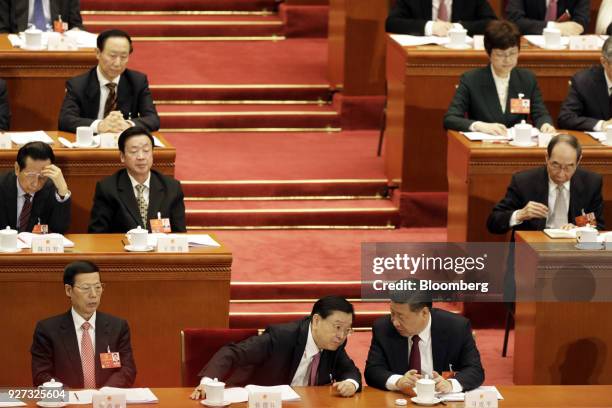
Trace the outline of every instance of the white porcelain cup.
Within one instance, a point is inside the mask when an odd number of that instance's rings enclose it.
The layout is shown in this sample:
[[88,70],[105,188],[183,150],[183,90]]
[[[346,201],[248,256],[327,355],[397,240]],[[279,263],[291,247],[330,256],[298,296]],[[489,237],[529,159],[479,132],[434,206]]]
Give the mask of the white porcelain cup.
[[578,243],[593,243],[597,242],[598,231],[596,229],[588,227],[580,227],[576,229],[576,239]]
[[515,124],[514,128],[514,142],[517,144],[526,145],[531,143],[532,125],[525,123]]
[[139,225],[138,227],[127,232],[127,236],[128,240],[133,247],[139,249],[143,249],[147,247],[148,241],[148,230],[141,228]]
[[93,143],[93,129],[88,126],[79,126],[76,130],[76,144],[82,146],[91,146]]
[[466,41],[467,31],[466,29],[462,28],[453,28],[448,31],[449,35],[450,41],[451,46],[456,46],[458,47],[464,45]]
[[561,45],[561,33],[559,29],[553,28],[545,28],[543,32],[545,43],[545,48],[559,48]]
[[222,403],[224,399],[224,394],[225,382],[213,381],[204,384],[204,387],[206,395],[206,400],[213,403]]
[[431,379],[425,378],[420,378],[416,383],[415,390],[418,398],[423,401],[429,401],[434,399],[435,395],[435,381]]
[[474,35],[473,38],[473,48],[476,50],[483,50],[485,49],[484,44],[484,35]]
[[0,249],[6,251],[13,251],[17,249],[17,231],[12,229],[8,226],[4,229],[0,230]]
[[35,28],[31,28],[24,31],[25,43],[26,47],[33,48],[38,48],[42,46],[42,31]]

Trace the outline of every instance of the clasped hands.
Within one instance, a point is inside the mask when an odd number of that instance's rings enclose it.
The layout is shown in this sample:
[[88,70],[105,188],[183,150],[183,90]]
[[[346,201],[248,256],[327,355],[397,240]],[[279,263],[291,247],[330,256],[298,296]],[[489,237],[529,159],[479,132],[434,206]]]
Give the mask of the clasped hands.
[[98,133],[104,133],[108,132],[115,133],[119,133],[132,126],[128,121],[123,118],[123,114],[119,111],[111,111],[98,125]]
[[[407,394],[412,394],[417,381],[424,377],[414,369],[408,371],[401,378],[397,380],[396,387],[401,391]],[[435,391],[441,393],[447,393],[452,392],[453,388],[452,382],[444,378],[434,370],[433,374],[433,378],[432,378],[435,383]]]

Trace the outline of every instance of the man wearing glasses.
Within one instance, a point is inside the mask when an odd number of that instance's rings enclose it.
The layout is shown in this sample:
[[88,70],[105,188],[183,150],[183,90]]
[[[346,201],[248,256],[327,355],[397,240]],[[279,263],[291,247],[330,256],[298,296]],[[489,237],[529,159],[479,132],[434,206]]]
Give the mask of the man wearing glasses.
[[97,311],[104,288],[98,267],[89,261],[75,261],[66,266],[63,279],[66,296],[70,299],[72,306],[68,312],[37,322],[31,348],[33,385],[37,386],[52,379],[62,382],[65,387],[80,389],[96,389],[104,386],[123,387],[131,387],[135,380],[136,369],[132,354],[129,326],[125,320]]
[[191,395],[192,399],[204,398],[204,384],[214,378],[235,385],[243,386],[249,384],[266,386],[288,384],[295,386],[324,385],[332,383],[339,395],[346,397],[353,396],[361,387],[361,373],[345,351],[347,337],[352,331],[354,312],[352,304],[342,297],[334,296],[326,296],[315,302],[310,316],[294,322],[270,326],[262,335],[249,338],[239,343],[226,345],[217,352],[199,374],[202,378],[201,383]]
[[0,175],[0,192],[2,211],[0,211],[0,229],[8,226],[21,232],[31,232],[37,224],[48,226],[48,232],[64,233],[68,230],[71,214],[71,195],[61,169],[54,164],[55,158],[53,151],[50,146],[42,142],[30,142],[21,147],[18,151],[14,170]]

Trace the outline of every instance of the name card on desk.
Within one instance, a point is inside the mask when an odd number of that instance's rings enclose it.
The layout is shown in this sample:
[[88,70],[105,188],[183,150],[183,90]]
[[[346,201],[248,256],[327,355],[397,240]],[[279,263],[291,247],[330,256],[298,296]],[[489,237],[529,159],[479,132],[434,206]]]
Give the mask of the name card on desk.
[[101,134],[100,135],[100,147],[103,148],[107,148],[116,149],[118,146],[118,141],[119,133],[103,133]]
[[32,241],[31,248],[33,253],[64,253],[64,246],[63,237],[51,237],[42,235],[40,236],[33,236]]
[[476,389],[465,394],[465,408],[498,408],[498,397],[495,391],[489,390],[482,390]]
[[248,408],[282,408],[282,397],[280,392],[249,392]]
[[570,36],[569,41],[569,50],[593,50],[597,51],[601,49],[602,46],[600,38],[598,36],[590,35],[584,35],[579,36]]
[[186,235],[169,235],[165,236],[161,236],[157,238],[157,252],[189,252],[188,240]]
[[12,143],[11,139],[10,134],[2,133],[0,133],[0,149],[11,149],[12,147]]
[[93,407],[98,408],[126,408],[126,393],[111,393],[99,392],[92,395],[92,399]]

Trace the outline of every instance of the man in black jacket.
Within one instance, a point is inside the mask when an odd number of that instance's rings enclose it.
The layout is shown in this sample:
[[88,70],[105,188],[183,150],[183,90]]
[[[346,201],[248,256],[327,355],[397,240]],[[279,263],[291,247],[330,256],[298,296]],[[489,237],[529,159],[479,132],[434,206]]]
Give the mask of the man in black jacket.
[[83,28],[82,16],[81,17],[79,0],[41,0],[41,9],[36,9],[35,3],[28,0],[0,0],[0,33],[17,33],[26,30],[29,24],[35,25],[41,30],[46,31],[48,26],[52,28],[53,22],[60,19],[67,24],[69,29],[76,28]]
[[118,133],[132,126],[141,126],[151,131],[159,130],[159,118],[153,102],[146,75],[126,68],[132,49],[132,41],[128,34],[119,30],[109,30],[99,34],[97,38],[97,50],[98,66],[89,71],[66,82],[66,94],[61,108],[58,129],[75,133],[78,126],[89,126],[97,133],[113,132]]
[[335,296],[328,296],[318,300],[314,305],[310,316],[294,322],[270,326],[261,336],[255,336],[236,344],[228,344],[217,352],[199,374],[202,378],[202,382],[191,395],[194,400],[205,396],[203,384],[213,378],[235,385],[255,384],[267,386],[289,384],[293,386],[324,385],[336,380],[335,386],[340,395],[347,397],[351,396],[361,389],[361,375],[358,369],[345,351],[346,340],[351,331],[354,314],[353,306],[343,298]]
[[0,131],[8,131],[10,127],[10,112],[8,96],[7,87],[6,82],[0,78]]
[[549,21],[554,22],[554,27],[559,29],[564,36],[581,35],[588,27],[590,16],[590,0],[557,0],[553,1],[541,0],[509,0],[506,6],[506,14],[508,19],[518,25],[523,35],[542,35]]

